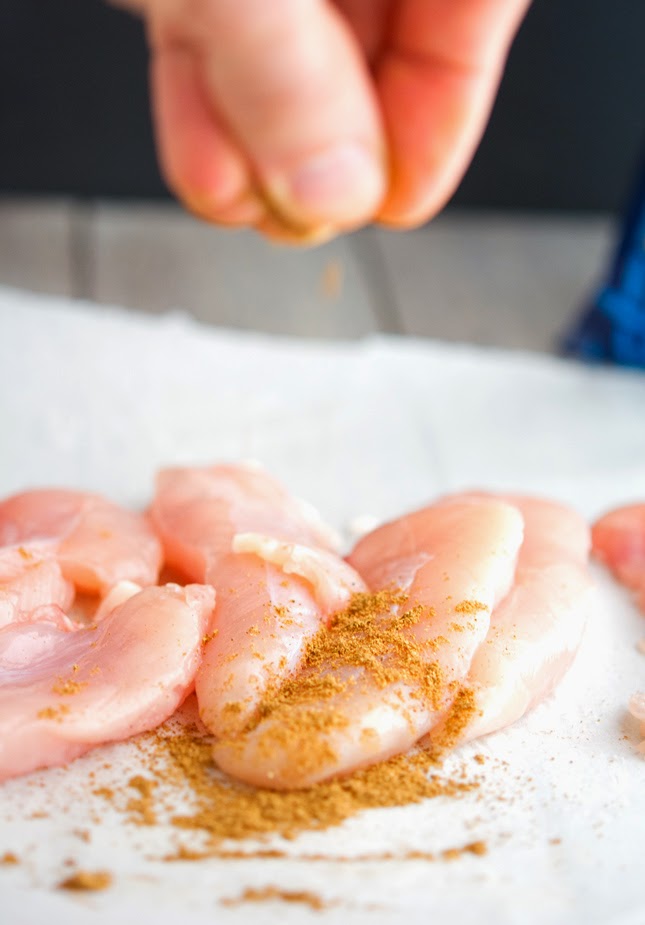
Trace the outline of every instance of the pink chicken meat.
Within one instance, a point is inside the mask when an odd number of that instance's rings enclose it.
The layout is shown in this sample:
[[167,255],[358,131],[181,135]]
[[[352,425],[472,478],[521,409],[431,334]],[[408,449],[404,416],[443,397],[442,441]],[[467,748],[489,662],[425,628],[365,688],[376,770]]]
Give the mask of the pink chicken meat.
[[119,581],[126,580],[145,586],[156,583],[161,563],[161,545],[143,515],[122,508],[98,495],[78,491],[58,489],[39,489],[16,494],[0,503],[0,546],[21,545],[48,542],[60,566],[64,578],[75,585],[79,592],[104,595]]
[[15,623],[0,630],[0,780],[41,768],[62,765],[102,743],[119,740],[153,728],[168,718],[191,690],[200,658],[202,643],[214,605],[214,591],[210,587],[170,585],[143,589],[115,608],[98,626],[68,631],[48,622]]
[[[242,736],[216,743],[213,754],[221,767],[251,783],[278,788],[305,786],[405,751],[425,735],[434,743],[451,745],[492,732],[517,720],[552,691],[573,660],[595,597],[587,564],[590,542],[589,528],[576,513],[560,505],[536,499],[472,494],[452,497],[380,528],[360,541],[349,558],[374,593],[390,587],[405,589],[408,599],[402,607],[393,606],[387,620],[401,619],[401,611],[421,606],[423,615],[402,632],[407,639],[425,645],[428,668],[441,675],[443,694],[432,704],[408,684],[394,683],[389,691],[370,683],[369,674],[349,668],[322,668],[320,675],[334,681],[341,691],[318,706],[314,724],[325,730],[326,761],[307,761],[309,731],[301,738],[281,735],[280,728],[301,729],[298,714],[311,709],[309,704],[292,703],[249,727]],[[470,714],[461,728],[454,725],[454,703],[464,692],[469,696]]]
[[305,643],[335,611],[346,605],[352,594],[365,590],[365,584],[354,570],[331,550],[332,536],[311,508],[291,497],[278,482],[256,466],[224,465],[202,468],[179,468],[162,471],[157,480],[157,488],[150,516],[163,544],[167,563],[189,579],[214,585],[218,594],[215,617],[195,684],[201,719],[215,735],[228,735],[242,728],[267,687],[291,675],[298,668]]
[[596,522],[592,529],[593,554],[604,563],[621,583],[636,592],[638,604],[645,613],[645,504],[641,503],[620,508],[605,515]]
[[569,668],[577,652],[588,617],[594,605],[595,588],[587,566],[590,546],[590,531],[583,518],[570,509],[558,504],[532,498],[512,496],[506,499],[517,507],[524,519],[525,535],[512,588],[506,597],[493,612],[488,636],[475,653],[469,672],[469,682],[475,695],[477,712],[464,731],[463,739],[473,739],[495,731],[514,722],[550,694]]
[[41,544],[32,544],[28,546],[8,546],[0,549],[0,628],[14,622],[22,622],[32,619],[32,614],[40,608],[48,608],[51,614],[57,609],[63,612],[68,609],[74,599],[74,589],[72,584],[63,577],[62,572],[51,545]]
[[[594,555],[607,566],[616,578],[628,588],[634,591],[641,611],[645,614],[645,503],[626,506],[608,513],[595,523],[592,530],[592,543]],[[641,723],[641,733],[644,738],[639,747],[639,751],[645,755],[645,694],[642,690],[632,697],[629,704],[629,712]]]
[[[213,755],[221,768],[250,783],[280,789],[307,786],[408,750],[442,718],[466,678],[475,652],[488,633],[491,613],[511,588],[523,536],[523,517],[515,507],[500,500],[469,498],[451,499],[382,526],[359,542],[349,559],[373,593],[388,588],[404,589],[406,603],[394,606],[379,618],[393,624],[406,612],[416,614],[413,621],[401,629],[401,645],[416,645],[429,670],[441,679],[441,687],[432,702],[419,695],[419,690],[401,678],[384,687],[368,668],[320,666],[318,683],[333,692],[318,704],[297,702],[270,714],[239,737],[216,742]],[[325,760],[310,761],[311,728],[320,730],[314,751]],[[283,729],[302,730],[302,735],[282,735]]]

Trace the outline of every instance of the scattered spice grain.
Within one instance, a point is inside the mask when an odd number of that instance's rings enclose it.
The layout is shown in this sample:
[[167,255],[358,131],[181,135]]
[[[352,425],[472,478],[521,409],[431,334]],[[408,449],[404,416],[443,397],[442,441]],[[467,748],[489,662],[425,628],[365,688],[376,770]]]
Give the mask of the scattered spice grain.
[[69,713],[69,706],[66,704],[61,704],[57,706],[49,706],[38,711],[36,715],[38,719],[51,719],[60,721],[65,714]]
[[80,682],[76,681],[71,678],[67,679],[58,678],[52,688],[52,693],[62,696],[71,696],[77,694],[87,686],[87,682]]
[[113,879],[111,874],[106,871],[86,871],[80,870],[75,873],[58,884],[58,888],[73,891],[99,891],[108,888],[112,883]]
[[154,807],[154,799],[153,794],[157,783],[153,780],[147,779],[141,775],[137,775],[128,780],[128,786],[138,791],[141,797],[137,798],[133,798],[128,801],[127,808],[128,811],[138,816],[138,821],[140,825],[155,825],[157,822],[157,816]]
[[284,890],[278,886],[266,886],[264,887],[248,887],[237,897],[225,898],[220,900],[221,906],[238,906],[244,903],[258,903],[278,901],[288,903],[297,903],[319,912],[331,905],[325,902],[317,893],[313,893],[309,890]]
[[225,906],[235,906],[249,902],[256,902],[278,901],[304,905],[316,911],[320,911],[330,906],[320,896],[310,891],[291,891],[272,885],[259,888],[247,888],[236,898],[224,898],[219,901]]
[[455,606],[455,612],[465,614],[474,614],[484,610],[488,610],[489,609],[487,605],[481,602],[474,600],[463,600]]

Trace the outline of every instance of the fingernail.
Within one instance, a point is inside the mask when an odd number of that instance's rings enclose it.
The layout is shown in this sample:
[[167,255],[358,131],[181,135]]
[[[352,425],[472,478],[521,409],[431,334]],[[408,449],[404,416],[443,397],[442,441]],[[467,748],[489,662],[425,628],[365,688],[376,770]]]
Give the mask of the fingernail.
[[211,223],[234,226],[254,224],[261,219],[265,212],[262,202],[250,191],[245,191],[240,197],[228,203],[224,204],[218,199],[203,193],[192,192],[183,196],[183,201],[187,209],[197,217]]
[[380,202],[384,192],[384,178],[382,168],[374,154],[359,143],[342,143],[312,157],[287,174],[275,175],[268,178],[267,191],[276,209],[292,220],[305,225],[323,222],[341,224],[353,223],[371,217]]

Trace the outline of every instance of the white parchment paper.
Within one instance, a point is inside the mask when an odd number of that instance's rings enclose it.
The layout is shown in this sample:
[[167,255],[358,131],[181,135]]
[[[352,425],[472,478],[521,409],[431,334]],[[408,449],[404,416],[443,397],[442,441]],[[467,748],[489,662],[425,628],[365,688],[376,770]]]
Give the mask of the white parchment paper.
[[[569,502],[591,518],[617,504],[645,498],[645,375],[596,369],[540,356],[385,337],[350,344],[302,342],[202,328],[179,315],[155,320],[112,309],[0,290],[0,496],[28,486],[65,485],[100,491],[123,503],[143,506],[150,496],[153,474],[162,465],[255,457],[316,506],[340,530],[359,514],[387,519],[449,490],[478,487],[541,493]],[[0,853],[16,852],[22,863],[0,868],[1,923],[171,923],[298,922],[523,923],[642,925],[645,921],[645,760],[634,751],[638,732],[624,711],[630,693],[645,686],[645,657],[635,650],[645,626],[626,595],[599,570],[599,600],[578,659],[556,696],[511,729],[460,750],[450,761],[480,780],[480,789],[459,799],[436,799],[419,806],[368,812],[327,833],[307,834],[284,846],[293,859],[163,863],[172,835],[162,827],[136,830],[105,808],[94,822],[96,800],[88,791],[88,773],[109,762],[115,775],[136,761],[132,744],[102,748],[66,769],[39,773],[0,786]],[[488,843],[488,855],[447,861],[302,861],[301,854],[345,855],[416,850],[440,852],[481,838]],[[288,890],[313,890],[330,903],[322,912],[277,902],[228,907],[220,901],[269,884]],[[102,894],[71,895],[52,888],[71,869],[67,864],[112,871],[115,883]],[[79,828],[91,830],[87,844],[73,833]]]

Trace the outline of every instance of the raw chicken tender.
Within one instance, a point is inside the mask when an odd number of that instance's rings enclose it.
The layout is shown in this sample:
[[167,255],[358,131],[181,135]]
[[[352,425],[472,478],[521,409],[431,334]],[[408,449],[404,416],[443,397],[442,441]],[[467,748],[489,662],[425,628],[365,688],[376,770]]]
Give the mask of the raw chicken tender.
[[[523,536],[523,518],[514,506],[499,500],[467,497],[451,499],[387,524],[360,540],[349,559],[373,592],[382,592],[383,603],[357,600],[344,619],[336,618],[327,635],[332,642],[337,627],[345,634],[331,659],[311,657],[293,683],[260,707],[258,722],[251,722],[242,735],[222,740],[214,746],[214,758],[223,769],[250,783],[280,789],[306,786],[405,751],[445,716],[452,703],[460,699],[472,658],[488,632],[491,612],[510,589]],[[349,654],[356,639],[364,645],[362,650]],[[397,593],[387,600],[387,589]]]
[[629,711],[634,718],[640,722],[640,730],[643,740],[637,748],[645,756],[645,692],[638,692],[631,697],[629,704]]
[[592,541],[594,555],[606,564],[619,581],[636,592],[639,605],[645,613],[645,504],[635,504],[612,511],[598,520],[592,528]]
[[161,563],[161,545],[144,516],[122,508],[98,495],[78,491],[39,489],[14,495],[0,503],[0,546],[23,544],[44,541],[51,541],[65,579],[73,583],[79,591],[103,595],[120,580],[129,580],[144,586],[156,583]]
[[142,590],[111,611],[98,626],[67,631],[47,622],[8,625],[0,631],[0,780],[41,768],[64,764],[101,743],[119,740],[156,727],[173,713],[192,688],[200,657],[203,639],[214,605],[214,592],[211,587],[166,585]]
[[595,589],[587,565],[590,543],[590,532],[586,523],[577,513],[559,504],[531,498],[509,497],[508,501],[516,506],[524,516],[525,534],[513,586],[510,592],[493,612],[489,633],[475,654],[469,673],[469,682],[475,694],[477,713],[465,728],[463,739],[473,739],[513,723],[552,692],[570,666],[578,649],[588,616],[594,605]]
[[[593,554],[604,563],[621,583],[636,592],[636,596],[639,607],[645,614],[645,504],[641,503],[624,507],[610,512],[597,521],[592,530]],[[634,695],[629,704],[629,712],[641,721],[641,733],[645,738],[645,694],[641,692]],[[645,754],[645,740],[639,745],[639,750]]]
[[202,720],[216,735],[231,734],[243,726],[268,686],[277,684],[297,670],[306,642],[334,612],[346,605],[352,594],[366,589],[359,575],[330,549],[334,538],[312,509],[288,495],[281,485],[258,467],[225,465],[202,468],[171,469],[160,472],[150,517],[163,543],[167,563],[191,579],[211,584],[218,590],[215,617],[195,684]]
[[66,611],[73,601],[74,591],[72,584],[63,578],[62,572],[51,546],[32,544],[28,546],[7,546],[0,549],[0,628],[14,622],[28,620],[34,611],[43,607],[54,606],[62,611]]

